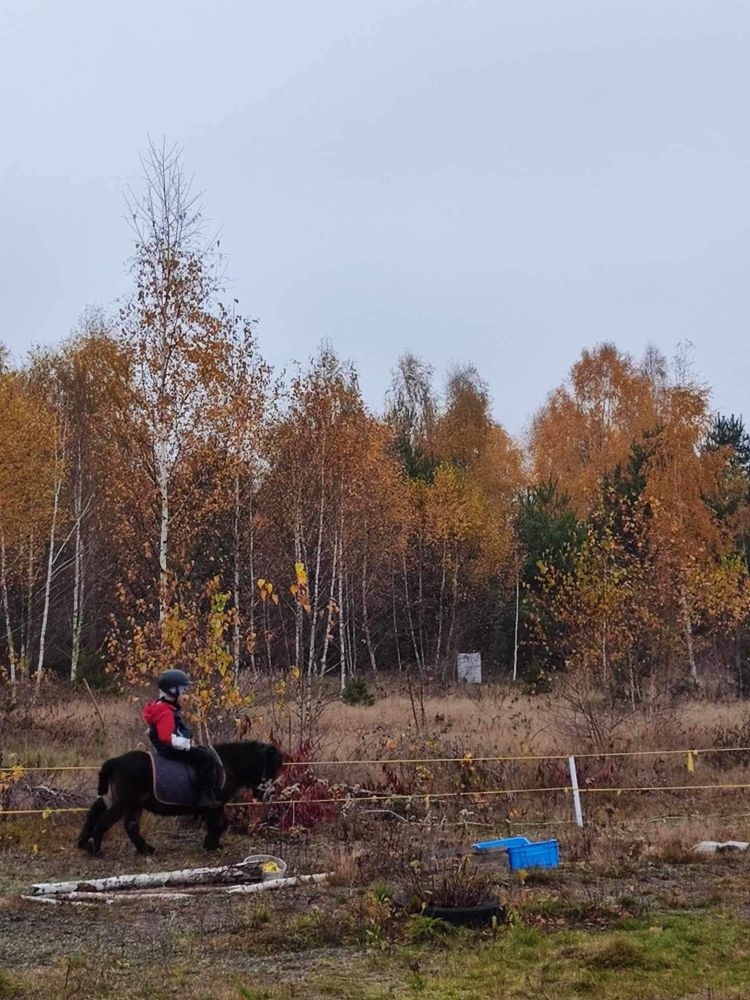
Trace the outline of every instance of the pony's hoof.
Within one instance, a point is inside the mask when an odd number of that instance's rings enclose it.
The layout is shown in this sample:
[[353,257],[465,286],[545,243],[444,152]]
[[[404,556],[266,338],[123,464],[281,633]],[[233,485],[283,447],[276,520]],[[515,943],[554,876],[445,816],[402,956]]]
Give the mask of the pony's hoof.
[[96,857],[101,855],[101,849],[99,845],[97,845],[93,838],[89,838],[85,844],[85,848],[92,857]]

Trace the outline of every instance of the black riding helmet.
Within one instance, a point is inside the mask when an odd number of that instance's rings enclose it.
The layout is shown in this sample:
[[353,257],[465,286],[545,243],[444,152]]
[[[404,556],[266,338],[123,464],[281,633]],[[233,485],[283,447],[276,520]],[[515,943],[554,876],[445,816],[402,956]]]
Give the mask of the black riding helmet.
[[178,696],[180,687],[188,687],[192,682],[190,678],[184,671],[177,669],[171,669],[162,673],[159,677],[157,682],[159,690],[174,698]]

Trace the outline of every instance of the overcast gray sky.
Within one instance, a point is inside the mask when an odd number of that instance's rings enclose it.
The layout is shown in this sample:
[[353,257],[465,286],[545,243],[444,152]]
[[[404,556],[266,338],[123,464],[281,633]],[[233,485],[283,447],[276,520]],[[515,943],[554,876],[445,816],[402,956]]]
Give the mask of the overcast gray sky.
[[607,338],[639,356],[649,340],[671,355],[685,338],[694,342],[696,367],[713,387],[715,407],[747,414],[750,235],[750,4],[745,0],[308,0],[127,0],[0,0],[0,336],[19,358],[31,343],[52,343],[70,332],[87,303],[110,307],[129,287],[124,263],[131,251],[121,192],[138,178],[138,156],[149,135],[179,142],[228,254],[232,290],[243,312],[258,318],[263,353],[276,365],[306,359],[324,336],[357,365],[367,403],[379,408],[397,355],[409,348],[443,371],[454,362],[472,361],[489,384],[497,417],[516,433],[585,347]]

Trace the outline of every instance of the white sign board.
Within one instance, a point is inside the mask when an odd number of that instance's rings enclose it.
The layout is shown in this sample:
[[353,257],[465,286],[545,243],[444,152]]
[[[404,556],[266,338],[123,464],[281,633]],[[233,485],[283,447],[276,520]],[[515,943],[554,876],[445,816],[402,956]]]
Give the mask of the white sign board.
[[481,653],[475,652],[473,653],[459,653],[457,659],[457,664],[458,680],[470,683],[482,683],[481,664]]

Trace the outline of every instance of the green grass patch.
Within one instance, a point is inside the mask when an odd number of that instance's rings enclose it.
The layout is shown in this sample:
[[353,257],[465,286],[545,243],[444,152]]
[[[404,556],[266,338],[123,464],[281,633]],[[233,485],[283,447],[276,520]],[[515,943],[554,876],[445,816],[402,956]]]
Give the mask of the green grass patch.
[[[747,996],[750,985],[750,922],[716,913],[711,916],[674,915],[650,922],[630,920],[613,930],[594,932],[565,930],[551,933],[519,924],[494,935],[462,933],[426,943],[413,943],[391,956],[377,955],[377,977],[372,974],[372,962],[362,956],[349,961],[346,977],[320,969],[306,978],[306,997],[332,997],[380,1000],[424,996],[434,1000],[462,1000],[466,998],[516,1000],[548,996],[560,1000],[642,1000],[647,997],[675,998],[709,995],[714,1000],[738,1000]],[[287,996],[281,988],[275,996]]]
[[[678,915],[654,922],[632,920],[614,930],[605,932],[565,931],[550,933],[523,926],[514,927],[495,941],[481,941],[473,947],[449,947],[437,962],[420,962],[420,975],[431,1000],[450,1000],[467,996],[521,998],[554,995],[557,1000],[586,996],[604,1000],[641,1000],[646,996],[681,997],[710,987],[715,998],[744,995],[750,984],[750,922],[719,915],[702,917]],[[410,996],[410,988],[405,981],[403,989],[389,995],[400,997]]]

